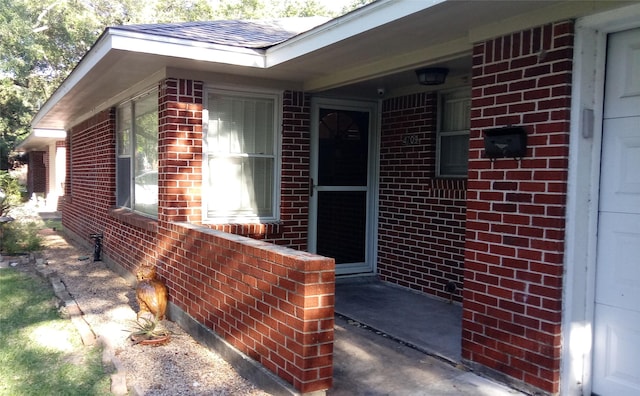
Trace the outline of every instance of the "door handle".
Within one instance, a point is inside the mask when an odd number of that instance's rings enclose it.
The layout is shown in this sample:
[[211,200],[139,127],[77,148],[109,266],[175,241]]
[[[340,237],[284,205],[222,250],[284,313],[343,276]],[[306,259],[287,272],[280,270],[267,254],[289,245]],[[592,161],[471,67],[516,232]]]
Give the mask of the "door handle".
[[314,180],[313,178],[309,178],[309,196],[312,197],[313,197],[314,191]]

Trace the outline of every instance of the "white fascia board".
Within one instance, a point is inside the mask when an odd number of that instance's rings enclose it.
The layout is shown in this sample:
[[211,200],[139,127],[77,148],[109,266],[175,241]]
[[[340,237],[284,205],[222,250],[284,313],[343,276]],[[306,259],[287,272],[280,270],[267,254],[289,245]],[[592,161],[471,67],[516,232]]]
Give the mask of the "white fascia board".
[[174,57],[186,59],[240,66],[265,68],[265,58],[263,50],[219,45],[189,40],[179,39],[134,32],[122,31],[113,28],[111,35],[113,49],[163,56]]
[[68,77],[48,99],[32,120],[32,126],[36,127],[46,114],[80,82],[84,79],[91,70],[112,50],[118,50],[203,61],[261,68],[265,68],[265,60],[264,51],[203,43],[194,41],[173,39],[160,36],[120,31],[115,28],[110,28],[102,35],[90,50],[82,59]]
[[360,9],[330,21],[320,26],[268,49],[266,60],[266,67],[271,67],[302,56],[356,35],[402,18],[444,2],[448,0],[379,0]]

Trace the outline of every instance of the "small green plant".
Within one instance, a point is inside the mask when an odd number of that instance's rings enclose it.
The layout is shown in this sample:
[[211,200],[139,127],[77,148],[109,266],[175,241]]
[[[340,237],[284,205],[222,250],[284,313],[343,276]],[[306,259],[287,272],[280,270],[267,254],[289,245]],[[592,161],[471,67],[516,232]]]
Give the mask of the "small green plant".
[[156,316],[152,319],[141,316],[136,321],[132,321],[132,330],[130,330],[130,338],[134,341],[134,345],[143,341],[166,337],[170,335],[169,331],[163,327]]
[[55,231],[61,231],[63,230],[62,221],[59,219],[45,219],[44,222],[44,227],[47,228],[53,229]]
[[9,211],[22,203],[22,199],[21,186],[17,178],[14,177],[6,171],[0,171],[0,216],[8,216]]
[[3,253],[10,255],[36,251],[42,249],[42,238],[38,233],[40,226],[37,222],[26,222],[15,221],[0,225],[2,238],[0,242],[0,248]]

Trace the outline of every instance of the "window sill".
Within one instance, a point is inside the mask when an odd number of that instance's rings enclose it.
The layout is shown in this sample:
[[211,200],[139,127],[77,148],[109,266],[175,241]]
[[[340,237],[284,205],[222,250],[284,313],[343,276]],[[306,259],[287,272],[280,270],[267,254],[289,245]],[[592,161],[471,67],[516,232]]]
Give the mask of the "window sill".
[[148,232],[157,233],[158,225],[157,220],[138,214],[134,212],[129,209],[123,208],[113,208],[109,210],[109,215],[117,220],[134,227],[140,228]]
[[279,234],[281,225],[280,222],[274,221],[273,222],[257,223],[228,223],[226,224],[204,223],[203,226],[212,229],[232,234],[244,236],[260,240],[269,238]]

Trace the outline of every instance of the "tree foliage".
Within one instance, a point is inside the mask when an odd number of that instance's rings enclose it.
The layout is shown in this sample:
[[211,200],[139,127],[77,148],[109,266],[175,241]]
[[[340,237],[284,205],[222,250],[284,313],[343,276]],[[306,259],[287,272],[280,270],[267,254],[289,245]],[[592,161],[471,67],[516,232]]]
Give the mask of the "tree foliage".
[[[30,121],[40,107],[69,74],[106,27],[125,24],[180,22],[186,21],[226,19],[258,19],[315,15],[334,16],[316,0],[78,0],[0,0],[0,169],[9,169],[8,154],[30,131]],[[354,0],[351,7],[344,8],[343,13],[348,11],[372,0]]]
[[21,188],[18,180],[6,171],[0,171],[0,217],[4,217],[8,216],[10,211],[21,203]]

